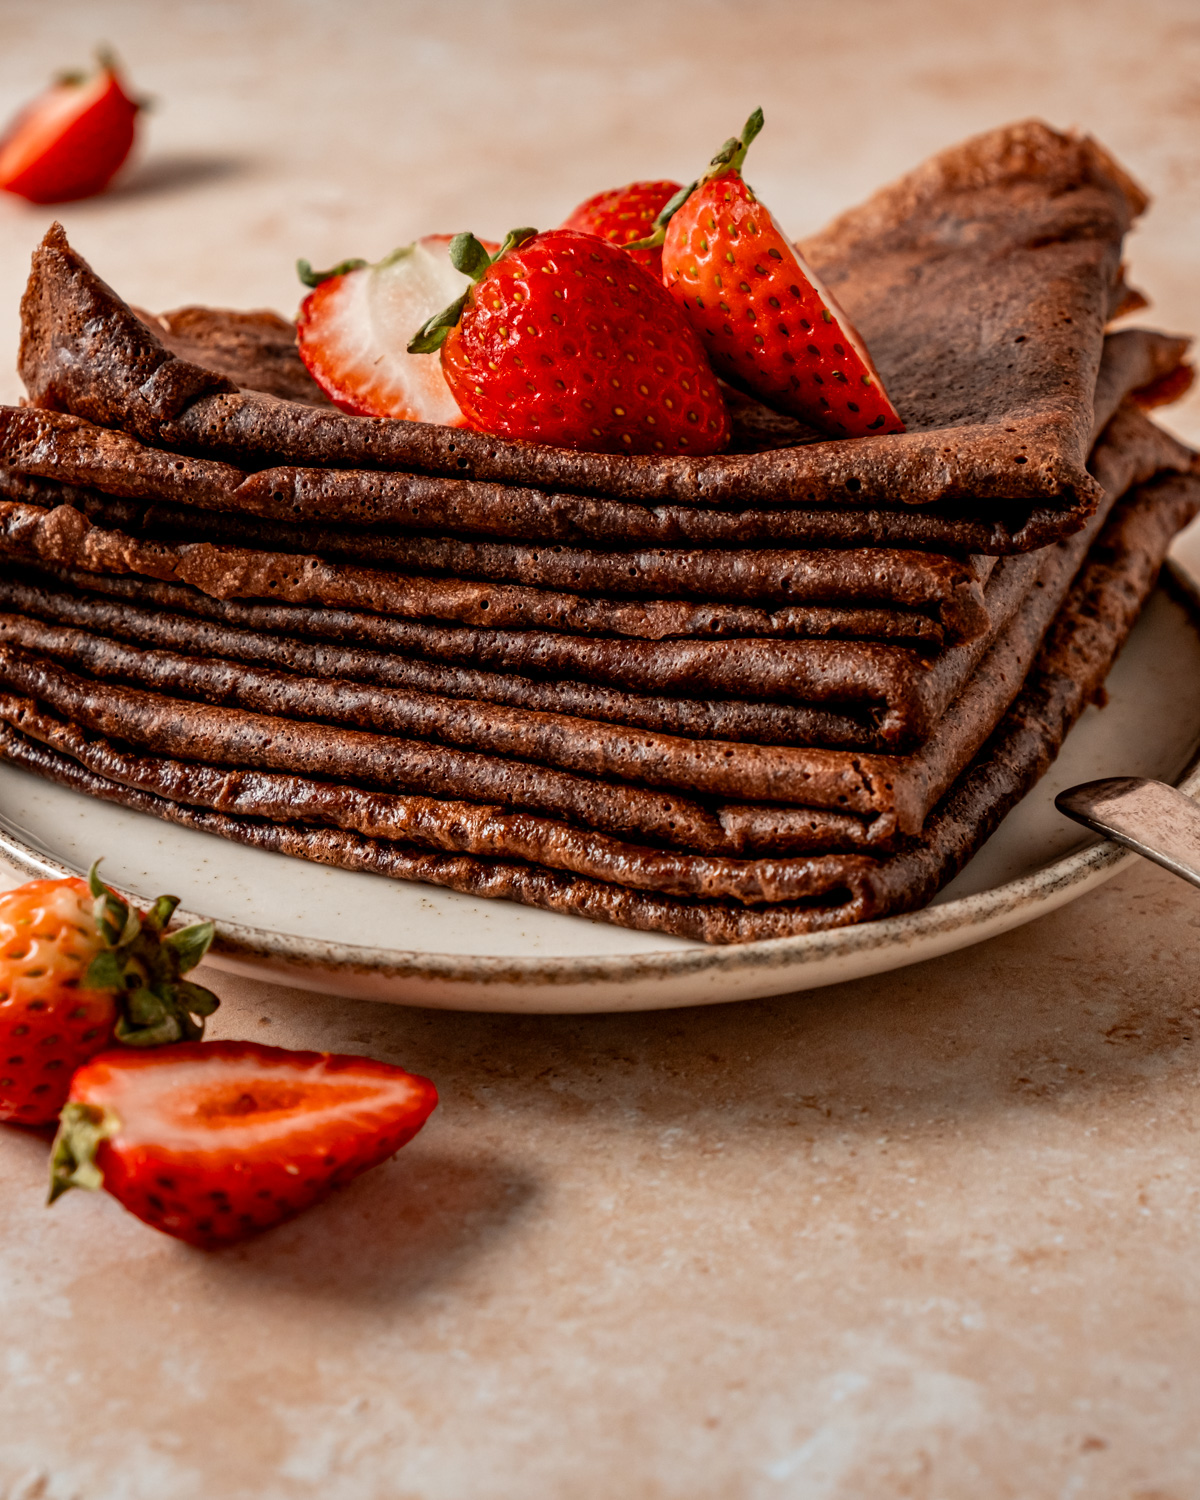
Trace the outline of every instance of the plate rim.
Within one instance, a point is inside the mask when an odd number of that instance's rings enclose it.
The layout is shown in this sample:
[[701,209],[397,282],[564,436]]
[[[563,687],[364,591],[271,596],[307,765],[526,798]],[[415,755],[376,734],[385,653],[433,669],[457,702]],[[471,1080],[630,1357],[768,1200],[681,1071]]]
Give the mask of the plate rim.
[[[890,948],[903,951],[972,927],[989,927],[995,932],[1020,923],[1003,923],[1004,916],[1029,907],[1052,909],[1070,899],[1067,891],[1103,882],[1140,856],[1108,839],[1085,837],[1080,846],[1013,881],[903,914],[807,934],[728,945],[697,945],[636,953],[564,956],[462,955],[336,942],[220,919],[210,955],[218,967],[224,963],[242,973],[265,967],[287,965],[290,982],[320,989],[319,975],[350,974],[379,976],[391,983],[418,982],[490,990],[518,985],[542,989],[594,984],[610,985],[784,969],[799,970],[837,956],[851,957]],[[0,813],[0,857],[19,871],[37,878],[87,875],[28,842]],[[1194,629],[1200,632],[1200,584],[1176,556],[1167,557],[1158,585],[1185,607]],[[1200,801],[1200,743],[1170,785]],[[178,909],[176,923],[206,920],[206,913]],[[142,901],[146,897],[118,885],[121,894]],[[918,953],[895,966],[921,961]]]
[[[462,955],[360,945],[308,938],[221,919],[212,956],[241,964],[281,962],[309,971],[373,973],[394,980],[418,980],[488,987],[518,984],[549,987],[594,982],[617,983],[765,969],[800,968],[835,955],[849,955],[890,947],[902,948],[965,928],[990,923],[1016,909],[1039,904],[1077,885],[1104,879],[1140,856],[1108,840],[1094,839],[1034,871],[992,888],[904,914],[818,932],[739,944],[656,950],[635,954],[581,955],[575,957]],[[0,814],[0,857],[24,874],[54,878],[87,874],[25,842]],[[1200,791],[1200,752],[1198,748],[1172,785],[1193,799]],[[205,914],[179,909],[177,921],[205,920]],[[122,894],[144,900],[140,893],[122,890]]]

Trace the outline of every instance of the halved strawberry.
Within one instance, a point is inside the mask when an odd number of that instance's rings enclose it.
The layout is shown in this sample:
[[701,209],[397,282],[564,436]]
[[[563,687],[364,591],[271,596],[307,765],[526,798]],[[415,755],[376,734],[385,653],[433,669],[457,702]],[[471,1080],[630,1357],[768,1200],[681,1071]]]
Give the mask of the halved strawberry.
[[437,1104],[436,1090],[428,1080],[369,1058],[290,1050],[237,1041],[219,1041],[148,1052],[109,1051],[96,1056],[75,1075],[52,1155],[50,1202],[72,1187],[103,1188],[145,1223],[203,1249],[231,1243],[285,1221],[391,1155],[415,1135]]
[[[591,234],[623,247],[652,234],[658,215],[682,188],[679,183],[664,181],[637,181],[624,187],[598,193],[581,204],[570,214],[561,227]],[[645,249],[634,249],[629,252],[632,257],[658,278],[662,277],[662,247],[656,246]]]
[[750,144],[763,126],[761,109],[749,118],[740,138],[727,140],[698,184],[660,214],[656,240],[661,237],[664,282],[688,312],[719,375],[767,405],[797,417],[839,438],[903,432],[904,424],[887,395],[865,344],[843,309],[742,178],[741,167]]
[[65,75],[19,113],[0,142],[0,187],[36,203],[52,203],[86,198],[102,191],[124,162],[132,146],[140,103],[125,92],[112,57],[101,53],[97,70],[89,77],[79,74]]
[[301,306],[297,325],[299,352],[311,375],[339,408],[353,414],[410,419],[451,426],[463,426],[464,419],[437,363],[405,352],[411,331],[463,293],[470,281],[450,263],[448,236],[431,235],[395,251],[375,265],[352,259],[326,272],[314,272],[306,261],[297,262],[301,280],[314,289]]

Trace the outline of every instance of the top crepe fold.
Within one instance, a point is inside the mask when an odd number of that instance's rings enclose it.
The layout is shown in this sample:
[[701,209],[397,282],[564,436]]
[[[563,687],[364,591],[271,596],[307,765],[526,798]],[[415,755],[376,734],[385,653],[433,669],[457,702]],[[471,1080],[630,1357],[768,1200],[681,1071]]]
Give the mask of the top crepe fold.
[[177,356],[72,250],[60,225],[53,226],[36,252],[22,308],[20,371],[33,404],[125,430],[152,445],[222,456],[250,468],[278,464],[389,469],[678,504],[824,503],[915,505],[971,499],[993,510],[1039,502],[1090,510],[1099,491],[1086,469],[1104,327],[1124,296],[1120,261],[1122,237],[1148,200],[1099,144],[1029,120],[988,132],[940,154],[842,217],[800,247],[858,325],[909,431],[848,441],[811,441],[701,459],[580,453],[428,424],[351,416],[318,405],[241,389],[220,370]]

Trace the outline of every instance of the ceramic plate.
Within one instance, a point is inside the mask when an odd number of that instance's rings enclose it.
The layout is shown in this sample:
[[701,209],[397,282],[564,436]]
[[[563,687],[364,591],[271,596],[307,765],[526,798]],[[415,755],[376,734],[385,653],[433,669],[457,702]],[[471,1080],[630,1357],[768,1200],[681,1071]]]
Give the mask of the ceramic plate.
[[1151,775],[1200,792],[1195,752],[1200,740],[1200,634],[1182,594],[1156,592],[1110,676],[1108,706],[1086,710],[1052,769],[934,904],[917,913],[830,932],[719,949],[364,874],[340,871],[233,844],[86,798],[0,765],[0,854],[28,874],[82,873],[99,853],[109,881],[143,899],[169,889],[181,894],[189,911],[216,918],[219,934],[210,962],[238,973],[342,995],[443,1008],[521,1012],[583,1012],[677,1007],[799,991],[904,966],[986,939],[1061,906],[1109,878],[1134,856],[1087,836],[1052,807],[1057,790],[1106,775]]

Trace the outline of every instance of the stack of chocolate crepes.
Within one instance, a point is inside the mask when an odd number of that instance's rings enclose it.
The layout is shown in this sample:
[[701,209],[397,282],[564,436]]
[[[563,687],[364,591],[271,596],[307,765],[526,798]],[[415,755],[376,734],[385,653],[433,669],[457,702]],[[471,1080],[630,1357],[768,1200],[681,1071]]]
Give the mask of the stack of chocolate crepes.
[[1074,719],[1094,696],[1154,582],[1171,536],[1200,506],[1194,456],[1144,414],[1187,387],[1186,340],[1136,329],[1105,334],[1111,319],[1145,303],[1123,282],[1121,240],[1146,199],[1100,146],[1026,122],[941,154],[802,246],[861,329],[909,431],[902,435],[830,442],[735,395],[735,450],[708,460],[592,455],[514,443],[459,429],[348,416],[329,407],[298,361],[291,325],[274,316],[191,308],[159,317],[131,310],[72,250],[56,225],[37,252],[23,310],[21,369],[31,404],[0,413],[0,756],[83,792],[238,841],[304,858],[714,942],[770,938],[851,923],[922,905],[965,861],[1049,763]]

